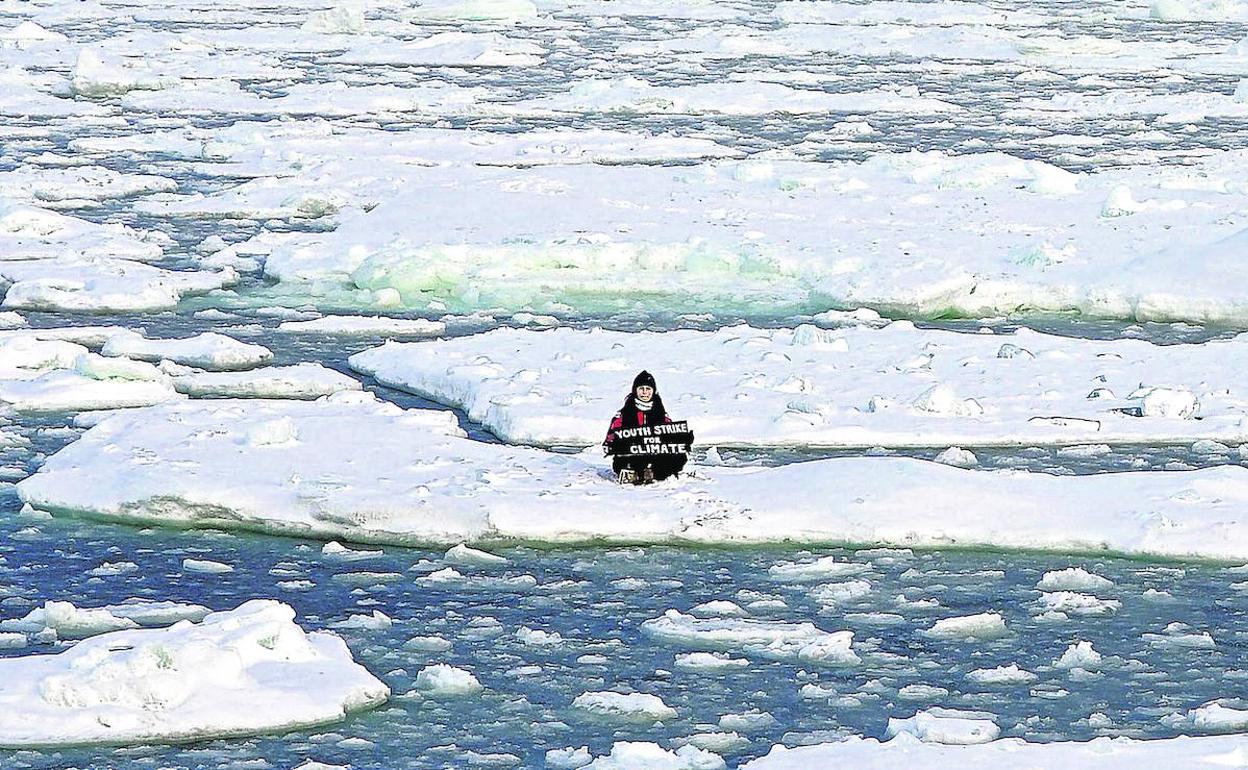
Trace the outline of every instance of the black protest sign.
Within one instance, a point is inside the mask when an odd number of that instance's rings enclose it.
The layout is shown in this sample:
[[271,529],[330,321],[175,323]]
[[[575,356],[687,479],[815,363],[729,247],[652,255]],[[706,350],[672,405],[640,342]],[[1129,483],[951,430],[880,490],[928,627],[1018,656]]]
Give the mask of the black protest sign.
[[616,431],[616,440],[613,447],[613,454],[632,457],[639,456],[665,456],[685,454],[689,452],[694,437],[686,421],[681,421],[651,426],[642,426],[634,428],[627,428]]

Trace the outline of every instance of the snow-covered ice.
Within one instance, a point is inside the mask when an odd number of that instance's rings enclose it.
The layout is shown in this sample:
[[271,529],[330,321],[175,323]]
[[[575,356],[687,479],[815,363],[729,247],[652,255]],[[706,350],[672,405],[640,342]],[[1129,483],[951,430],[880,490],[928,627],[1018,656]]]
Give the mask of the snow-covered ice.
[[11,747],[93,743],[135,743],[196,740],[290,729],[341,720],[348,712],[376,706],[388,699],[388,688],[355,662],[342,640],[324,632],[306,633],[295,623],[292,608],[271,600],[252,600],[234,610],[209,614],[200,623],[180,622],[168,628],[121,630],[94,636],[59,654],[0,659],[0,703],[0,746]]
[[[351,356],[350,366],[383,382],[462,409],[505,441],[544,445],[601,443],[607,417],[620,407],[634,373],[643,368],[654,373],[669,414],[689,421],[700,442],[751,445],[896,446],[1073,444],[1089,442],[1184,442],[1204,437],[1237,443],[1248,438],[1248,394],[1241,392],[1238,361],[1248,362],[1248,337],[1186,345],[1158,345],[1138,340],[1087,340],[1021,330],[1007,334],[972,334],[920,329],[903,320],[878,329],[863,326],[823,329],[809,324],[780,330],[735,326],[716,331],[622,332],[562,328],[545,331],[505,329],[446,340],[387,344]],[[970,459],[945,457],[949,464],[967,466]],[[1162,408],[1163,396],[1176,408]]]
[[[517,538],[564,542],[610,540],[734,542],[829,541],[907,545],[969,545],[1240,559],[1248,558],[1239,511],[1248,497],[1248,468],[1225,466],[1181,473],[1133,472],[1068,478],[1020,471],[971,471],[919,460],[891,457],[840,458],[769,468],[697,468],[696,476],[670,481],[665,496],[622,490],[605,476],[605,461],[593,452],[573,455],[477,442],[463,436],[452,413],[401,409],[364,393],[346,391],[311,403],[246,400],[178,402],[107,416],[16,487],[23,500],[42,510],[178,525],[243,527],[284,533],[380,542],[485,542]],[[978,636],[988,625],[956,630]]]
[[236,398],[240,397],[313,399],[345,390],[359,390],[363,387],[354,378],[316,363],[304,362],[295,365],[267,367],[243,371],[210,372],[182,375],[173,378],[172,383],[176,391],[193,397]]
[[867,766],[881,770],[902,770],[916,766],[965,770],[1020,770],[1039,767],[1094,767],[1104,770],[1130,770],[1141,767],[1162,767],[1191,769],[1233,766],[1248,748],[1248,737],[1240,736],[1205,738],[1182,737],[1159,740],[1140,740],[1129,738],[1099,738],[1086,742],[1029,743],[1017,738],[1007,738],[973,746],[950,746],[923,742],[910,735],[899,735],[885,742],[854,736],[840,742],[793,748],[776,746],[768,755],[744,764],[741,770],[804,770],[815,767]]

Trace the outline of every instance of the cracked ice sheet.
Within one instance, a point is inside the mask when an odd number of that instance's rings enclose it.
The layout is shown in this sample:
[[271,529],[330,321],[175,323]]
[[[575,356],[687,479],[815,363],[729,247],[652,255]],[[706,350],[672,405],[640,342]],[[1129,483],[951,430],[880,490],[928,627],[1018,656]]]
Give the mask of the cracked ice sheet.
[[545,165],[610,164],[653,164],[741,156],[743,152],[700,138],[642,132],[595,129],[539,129],[514,133],[422,128],[398,132],[359,127],[344,127],[316,117],[295,123],[264,121],[239,121],[220,129],[185,128],[105,137],[86,137],[72,141],[69,148],[82,155],[105,155],[121,152],[163,153],[188,160],[222,164],[224,173],[241,177],[282,176],[290,184],[300,184],[300,175],[316,173],[317,164],[328,164],[332,173],[322,176],[322,184],[343,185],[331,175],[370,172],[380,177],[375,184],[409,166],[471,165],[523,167]]
[[387,701],[389,688],[354,661],[344,641],[330,632],[306,632],[295,623],[292,607],[272,600],[251,600],[232,610],[209,614],[199,623],[183,622],[167,628],[125,630],[97,635],[55,655],[32,655],[0,659],[0,745],[7,748],[88,744],[141,744],[260,734],[339,721],[351,712],[371,708]]
[[915,767],[964,770],[1030,770],[1034,768],[1080,767],[1101,770],[1135,770],[1142,767],[1181,770],[1214,770],[1241,765],[1248,752],[1248,737],[1238,735],[1219,737],[1182,737],[1154,740],[1103,737],[1087,742],[1030,743],[1017,738],[1008,738],[971,746],[955,746],[921,742],[918,738],[903,734],[885,742],[854,736],[839,742],[793,748],[775,746],[767,756],[745,763],[741,770],[804,770],[817,767],[869,767],[875,770],[909,770]]
[[211,159],[214,172],[255,178],[214,195],[156,196],[136,203],[135,210],[162,215],[276,217],[315,217],[333,213],[345,206],[371,206],[409,189],[413,167],[459,165],[522,167],[550,165],[661,163],[739,156],[743,153],[703,139],[602,130],[543,130],[513,134],[493,134],[484,132],[420,129],[400,133],[363,128],[341,129],[319,119],[294,125],[242,122],[215,133],[192,128],[149,135],[82,140],[76,149],[93,153],[112,152],[130,148],[146,151],[170,151],[195,159]]
[[930,114],[962,111],[959,106],[931,97],[924,97],[914,88],[881,88],[857,93],[830,93],[792,88],[774,83],[752,82],[705,83],[682,86],[655,86],[636,76],[580,80],[560,94],[492,106],[498,113],[510,115],[550,115],[612,112],[646,114],[722,114],[726,115],[813,114],[840,112],[857,112],[913,114]]
[[[1137,340],[1100,341],[1047,335],[1026,330],[1000,335],[917,329],[904,320],[880,329],[760,329],[738,326],[715,331],[619,332],[562,328],[542,332],[506,329],[441,341],[387,344],[351,356],[350,366],[385,383],[461,409],[506,442],[545,445],[590,445],[602,442],[608,417],[619,408],[635,373],[643,368],[655,374],[669,415],[690,421],[700,443],[775,446],[868,446],[1023,445],[1077,443],[1179,443],[1206,437],[1236,443],[1248,440],[1248,391],[1240,385],[1248,361],[1248,335],[1201,344],[1160,346]],[[1187,388],[1201,400],[1200,419],[1126,416],[1113,410],[1140,405],[1127,397],[1143,385]],[[942,404],[924,396],[939,385],[950,393]],[[1047,417],[1075,418],[1056,423]]]
[[300,234],[272,247],[264,272],[282,282],[272,291],[293,301],[316,292],[344,306],[375,307],[381,298],[406,308],[460,311],[494,308],[592,312],[642,303],[695,303],[703,308],[773,317],[847,306],[868,306],[900,314],[990,316],[1019,311],[1079,311],[1089,316],[1238,323],[1248,322],[1242,243],[1248,235],[1241,213],[1248,195],[1248,152],[1218,153],[1184,167],[1140,167],[1076,175],[1046,164],[993,153],[960,156],[917,152],[877,155],[865,162],[721,161],[686,167],[588,166],[521,169],[407,167],[393,194],[368,210],[345,207],[333,232]]
[[237,275],[231,267],[218,271],[173,271],[123,259],[66,257],[18,261],[0,260],[0,276],[10,283],[4,296],[2,307],[35,310],[73,310],[91,312],[148,311],[174,308],[185,295],[200,294],[231,285],[237,281]]
[[[1163,67],[1185,71],[1248,71],[1237,48],[1226,49],[1223,44],[1196,44],[1183,41],[1125,41],[1087,36],[1058,37],[1032,32],[963,25],[918,28],[903,24],[883,24],[862,26],[823,24],[792,24],[772,30],[730,26],[707,32],[702,31],[666,40],[645,40],[623,44],[620,51],[631,56],[680,55],[716,60],[741,59],[747,56],[789,57],[825,53],[872,57],[901,56],[941,60],[956,52],[956,61],[1012,62],[1057,68],[1065,72],[1153,72]],[[1014,72],[1002,74],[1003,79],[1013,78]]]
[[1232,466],[1182,473],[1124,473],[1070,478],[1022,472],[968,471],[908,458],[846,458],[795,464],[778,468],[697,468],[696,476],[667,481],[661,491],[617,486],[595,452],[576,456],[472,441],[464,437],[451,413],[401,409],[362,393],[341,393],[313,402],[227,401],[169,404],[107,416],[16,487],[21,498],[37,509],[128,521],[269,531],[289,535],[383,542],[491,542],[514,539],[547,541],[730,542],[796,541],[981,546],[1243,560],[1248,557],[1248,469]]
[[1006,112],[1021,115],[1039,114],[1078,118],[1138,115],[1159,115],[1160,123],[1183,123],[1198,122],[1211,117],[1228,118],[1248,118],[1248,88],[1241,87],[1242,95],[1238,90],[1233,94],[1207,93],[1156,94],[1140,89],[1116,89],[1100,95],[1070,94],[1059,94],[1047,99],[1023,99],[1017,109]]
[[155,235],[119,224],[102,225],[0,197],[0,257],[9,262],[28,261],[54,261],[73,258],[113,258],[143,262],[159,260],[163,255],[160,243],[169,238],[161,234]]

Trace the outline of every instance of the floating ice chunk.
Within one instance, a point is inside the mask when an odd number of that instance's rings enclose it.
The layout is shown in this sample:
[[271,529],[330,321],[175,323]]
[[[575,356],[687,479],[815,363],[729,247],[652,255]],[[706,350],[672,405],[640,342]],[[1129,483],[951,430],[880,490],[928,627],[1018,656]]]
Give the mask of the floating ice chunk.
[[26,634],[18,632],[0,632],[0,649],[18,649],[26,646],[28,644]]
[[735,732],[727,731],[716,731],[699,733],[689,736],[687,740],[689,745],[712,752],[721,753],[738,752],[746,748],[751,744],[749,739]]
[[1080,567],[1074,567],[1066,569],[1046,572],[1038,582],[1036,588],[1042,591],[1094,591],[1108,589],[1114,585],[1112,581],[1099,575],[1094,574]]
[[988,669],[977,669],[967,673],[967,678],[971,681],[979,684],[998,685],[1023,684],[1033,682],[1038,678],[1036,674],[1022,669],[1015,664]]
[[530,575],[524,575],[508,577],[488,577],[466,576],[451,567],[447,567],[416,579],[416,584],[428,586],[449,586],[461,590],[497,591],[510,592],[526,592],[532,590],[537,584],[536,578]]
[[743,712],[745,713],[727,714],[719,719],[718,724],[721,729],[742,732],[748,732],[764,730],[777,724],[777,720],[769,712],[755,711]]
[[1241,736],[1157,739],[1099,738],[1090,741],[1030,743],[1018,738],[1006,738],[973,746],[953,746],[923,743],[912,736],[903,734],[885,742],[853,736],[840,741],[795,748],[777,746],[766,756],[743,764],[740,770],[808,770],[812,768],[869,767],[873,770],[908,770],[915,767],[966,770],[1019,770],[1035,768],[1097,768],[1101,770],[1131,770],[1135,768],[1184,768],[1219,767],[1248,749],[1248,740]]
[[115,631],[88,639],[59,654],[0,659],[0,747],[88,744],[144,744],[257,734],[338,721],[349,712],[375,706],[388,698],[388,688],[352,661],[348,648],[332,633],[306,633],[293,622],[294,610],[271,600],[253,600],[231,611],[212,613],[199,623],[181,622],[169,628]]
[[27,380],[0,380],[0,399],[19,412],[64,412],[84,410],[111,409],[148,406],[180,398],[163,376],[158,380],[99,379],[72,371],[58,369]]
[[1166,648],[1191,649],[1212,649],[1216,646],[1213,637],[1207,632],[1192,632],[1186,624],[1176,622],[1168,625],[1162,633],[1146,633],[1141,636],[1150,646]]
[[371,39],[335,57],[330,61],[360,64],[389,64],[407,66],[486,67],[523,67],[540,65],[546,52],[542,47],[529,41],[509,38],[496,33],[467,32],[458,30],[438,33],[426,38],[410,42],[381,43]]
[[1187,389],[1160,387],[1149,387],[1136,390],[1127,398],[1139,400],[1141,415],[1145,417],[1157,417],[1191,419],[1201,407],[1197,396]]
[[343,336],[425,337],[446,333],[446,324],[441,321],[432,321],[421,319],[407,319],[361,316],[325,316],[317,319],[300,321],[282,321],[278,327],[279,331],[297,333],[314,333]]
[[324,556],[337,560],[351,562],[379,558],[385,555],[383,550],[366,550],[349,548],[335,541],[330,541],[323,546],[321,551]]
[[162,75],[142,66],[142,61],[115,55],[97,48],[88,47],[80,49],[70,80],[70,87],[74,94],[91,98],[120,95],[135,89],[157,90],[173,86],[180,82],[179,77]]
[[1100,668],[1102,664],[1102,655],[1095,650],[1089,641],[1079,641],[1070,645],[1060,658],[1053,663],[1056,668],[1069,670],[1078,669],[1094,671]]
[[91,576],[98,577],[115,576],[134,573],[138,571],[138,565],[132,562],[106,562],[86,573]]
[[1195,454],[1208,455],[1220,455],[1229,454],[1231,450],[1229,446],[1220,442],[1207,439],[1201,439],[1192,444],[1191,449]]
[[570,747],[559,749],[553,749],[546,751],[544,758],[545,766],[554,770],[576,770],[589,764],[593,759],[586,745],[581,747]]
[[723,600],[716,600],[702,603],[697,605],[689,610],[694,615],[717,617],[743,617],[749,614],[734,602]]
[[192,572],[212,574],[221,574],[233,572],[234,568],[232,565],[210,560],[187,558],[182,561],[182,568],[188,572]]
[[1212,702],[1187,712],[1185,721],[1194,728],[1203,732],[1213,733],[1232,732],[1242,732],[1248,729],[1248,710],[1228,707],[1218,702]]
[[680,747],[674,751],[669,751],[653,743],[633,742],[615,742],[609,755],[596,758],[593,762],[584,766],[587,770],[722,770],[726,767],[722,758],[715,754],[692,745]]
[[1057,613],[1084,616],[1096,616],[1112,614],[1118,611],[1122,606],[1120,601],[1102,599],[1086,594],[1069,591],[1054,591],[1042,594],[1037,604],[1042,612]]
[[417,636],[411,638],[404,643],[403,648],[425,652],[443,652],[451,649],[453,645],[451,642],[443,638],[435,636]]
[[420,4],[407,10],[416,19],[455,21],[515,21],[534,18],[538,15],[537,6],[530,0],[423,0]]
[[601,718],[630,722],[648,723],[673,719],[677,716],[676,710],[666,705],[659,696],[643,693],[634,693],[628,694],[606,691],[581,693],[572,702],[572,707]]
[[344,620],[333,623],[331,627],[342,629],[377,630],[390,628],[393,624],[393,620],[380,610],[373,610],[372,614],[353,614]]
[[229,269],[218,271],[174,271],[121,259],[61,256],[56,258],[0,261],[0,275],[12,283],[4,295],[3,306],[9,308],[52,311],[124,312],[172,309],[186,295],[203,293],[231,285],[237,281],[237,274]]
[[856,601],[869,594],[872,588],[871,583],[865,580],[853,580],[843,582],[822,584],[810,590],[810,597],[817,602],[824,605],[833,605]]
[[148,339],[137,333],[130,332],[113,335],[104,345],[100,352],[107,356],[123,356],[148,361],[158,361],[165,359],[181,364],[214,370],[231,370],[248,369],[266,362],[272,358],[272,352],[262,346],[244,342],[210,331],[193,337],[176,339]]
[[34,635],[41,634],[49,630],[55,632],[55,638],[72,639],[81,639],[113,631],[136,628],[140,625],[132,619],[115,615],[107,608],[90,609],[76,607],[73,603],[62,601],[48,601],[40,608],[33,609],[23,618],[0,621],[0,630],[21,632]]
[[365,31],[364,7],[362,2],[346,2],[335,7],[309,13],[306,19],[300,27],[300,31],[324,34],[359,34]]
[[701,619],[669,609],[663,616],[642,623],[642,631],[661,641],[702,649],[738,651],[746,655],[824,665],[852,665],[861,661],[851,648],[853,633],[848,631],[826,632],[809,623],[796,623],[730,618]]
[[527,646],[546,647],[558,646],[563,644],[563,637],[557,632],[549,632],[538,629],[533,629],[526,626],[522,626],[516,632],[516,639]]
[[978,466],[978,459],[974,453],[959,447],[954,446],[946,448],[935,457],[934,461],[943,464],[961,468],[970,468]]
[[275,398],[312,399],[346,390],[362,390],[362,386],[356,379],[316,363],[304,362],[290,366],[264,367],[257,370],[198,373],[174,377],[173,386],[177,392],[196,398]]
[[1057,454],[1062,457],[1085,458],[1101,457],[1112,453],[1112,448],[1106,444],[1083,444],[1071,446],[1062,447],[1057,450]]
[[933,708],[916,713],[913,717],[902,719],[889,718],[887,728],[888,737],[894,737],[901,733],[909,733],[923,742],[956,745],[969,745],[986,743],[996,740],[1000,734],[1000,730],[989,714],[940,708]]
[[932,627],[923,632],[932,638],[975,640],[992,640],[1007,636],[1009,632],[1002,616],[996,613],[983,613],[975,615],[947,618],[936,621]]
[[791,582],[810,582],[850,576],[869,571],[871,565],[860,563],[846,562],[834,556],[826,556],[811,562],[784,562],[771,566],[768,571],[772,579]]
[[434,697],[471,695],[481,691],[483,687],[471,672],[445,664],[437,664],[420,669],[414,685],[418,691]]
[[447,551],[443,558],[447,563],[465,566],[502,566],[509,563],[508,559],[480,550],[472,548],[461,542]]
[[943,698],[949,695],[949,690],[945,688],[923,684],[911,684],[903,687],[898,690],[898,697],[905,700],[934,700],[939,698]]
[[695,652],[677,654],[675,660],[675,668],[690,670],[728,670],[736,668],[744,668],[749,666],[749,659],[735,658],[722,653]]

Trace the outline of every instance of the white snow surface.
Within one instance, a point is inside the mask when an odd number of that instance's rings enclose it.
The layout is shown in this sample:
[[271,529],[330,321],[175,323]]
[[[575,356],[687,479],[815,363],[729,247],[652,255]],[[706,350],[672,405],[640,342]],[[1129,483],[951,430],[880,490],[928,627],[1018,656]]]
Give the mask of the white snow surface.
[[[245,528],[337,539],[388,542],[485,543],[519,538],[561,542],[629,540],[656,542],[834,541],[907,545],[990,545],[1009,548],[1113,552],[1245,561],[1248,557],[1248,525],[1240,514],[1248,499],[1248,469],[1232,466],[1173,473],[1136,472],[1074,477],[1015,471],[971,471],[919,460],[891,457],[838,458],[770,468],[697,467],[696,475],[667,482],[661,496],[648,489],[624,489],[610,479],[604,460],[594,452],[571,455],[471,441],[462,434],[452,413],[401,409],[365,393],[347,391],[312,402],[245,400],[176,402],[108,415],[16,487],[20,497],[37,509],[170,524]],[[987,617],[973,628],[947,629],[976,636],[1000,631]],[[711,623],[746,622],[716,618]]]
[[669,416],[690,421],[699,443],[748,445],[903,446],[1189,442],[1203,437],[1235,443],[1248,439],[1248,393],[1239,374],[1248,369],[1248,335],[1200,344],[1158,345],[1138,340],[1089,340],[1021,330],[1006,334],[976,334],[920,329],[903,320],[878,329],[861,326],[827,329],[808,324],[785,330],[734,326],[715,331],[621,332],[564,328],[542,331],[507,329],[445,340],[387,344],[351,356],[350,365],[382,382],[460,408],[506,441],[542,445],[588,445],[602,442],[609,416],[619,408],[635,373],[644,368],[655,375]]
[[339,637],[323,632],[305,633],[294,621],[294,610],[273,600],[252,600],[233,610],[208,614],[199,624],[183,620],[168,628],[113,631],[88,639],[57,655],[34,655],[0,660],[0,745],[7,748],[102,743],[125,744],[192,740],[256,734],[338,721],[349,712],[375,706],[387,700],[389,689],[352,660],[349,650]]
[[1248,736],[1182,737],[1159,740],[1139,740],[1128,738],[1098,738],[1088,742],[1029,743],[1017,738],[1007,738],[972,746],[959,746],[925,743],[912,736],[903,734],[885,742],[854,736],[840,742],[793,748],[775,746],[768,755],[743,764],[741,770],[804,770],[827,767],[869,767],[875,770],[910,770],[916,767],[955,770],[1032,770],[1036,768],[1096,768],[1100,770],[1135,770],[1143,767],[1179,770],[1212,770],[1236,766],[1248,750]]
[[237,397],[313,399],[345,390],[362,390],[361,384],[353,378],[317,363],[305,362],[294,365],[266,367],[244,371],[210,372],[189,374],[172,378],[175,391],[194,397]]
[[123,332],[110,337],[100,351],[104,356],[121,356],[148,361],[168,360],[180,364],[207,369],[227,371],[249,369],[266,362],[272,358],[272,352],[260,345],[242,342],[231,337],[213,332],[206,332],[188,338],[170,339],[149,339],[136,332]]
[[[876,155],[864,161],[822,163],[777,159],[712,161],[689,167],[579,165],[500,169],[477,166],[398,167],[368,209],[351,204],[359,174],[324,165],[309,170],[320,196],[342,199],[333,232],[300,234],[274,246],[263,268],[293,299],[313,290],[362,307],[389,301],[408,309],[553,308],[568,306],[590,313],[638,298],[775,314],[798,308],[864,305],[904,313],[985,316],[1018,311],[1079,311],[1087,315],[1145,319],[1239,322],[1248,317],[1248,305],[1233,288],[1242,282],[1243,224],[1236,218],[1248,180],[1243,151],[1220,152],[1185,166],[1123,168],[1080,174],[998,153],[960,155],[919,151]],[[229,199],[231,207],[265,211],[274,195],[257,183],[254,202],[240,201],[241,188],[195,200],[198,207]],[[1126,185],[1140,205],[1122,217],[1105,213],[1111,192]],[[619,108],[654,95],[631,92],[612,103]],[[576,87],[549,106],[568,109]],[[633,290],[640,277],[651,292]]]

